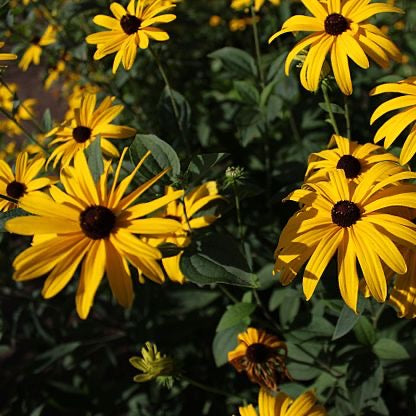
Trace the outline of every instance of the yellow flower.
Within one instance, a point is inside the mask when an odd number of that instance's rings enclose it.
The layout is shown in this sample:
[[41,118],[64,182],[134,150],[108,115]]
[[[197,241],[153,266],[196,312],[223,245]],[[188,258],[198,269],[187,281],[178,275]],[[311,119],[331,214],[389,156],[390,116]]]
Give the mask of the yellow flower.
[[84,95],[89,94],[97,94],[100,90],[98,86],[88,83],[81,85],[77,83],[72,87],[73,82],[72,78],[68,83],[64,83],[64,89],[70,89],[71,91],[67,99],[68,109],[65,115],[65,119],[71,119],[75,117],[75,111],[73,110],[80,108],[82,99]]
[[[369,122],[372,124],[379,118],[388,112],[399,109],[403,111],[387,120],[378,130],[374,138],[374,142],[377,143],[384,139],[384,148],[388,148],[406,128],[410,124],[416,122],[416,77],[412,77],[395,83],[389,83],[380,85],[374,88],[369,95],[377,95],[383,93],[397,93],[402,95],[384,102],[375,110]],[[403,146],[400,156],[400,164],[406,164],[412,159],[416,152],[416,124],[413,124],[410,132]]]
[[[15,60],[17,59],[17,55],[9,53],[0,53],[0,61],[7,60]],[[0,42],[0,48],[2,48],[5,44],[4,42]]]
[[133,300],[133,289],[128,263],[137,268],[139,273],[159,283],[163,280],[163,272],[158,264],[161,254],[159,250],[143,242],[135,234],[158,234],[175,232],[181,225],[172,219],[148,218],[144,217],[184,194],[180,191],[151,201],[133,205],[139,197],[165,174],[166,170],[141,185],[124,197],[125,192],[150,152],[142,159],[130,175],[117,184],[124,156],[127,150],[125,147],[119,162],[111,188],[106,185],[111,163],[105,163],[104,172],[95,184],[83,152],[78,152],[74,159],[74,166],[68,166],[61,170],[60,179],[65,191],[55,186],[50,188],[50,196],[44,193],[39,193],[24,195],[19,202],[20,207],[34,215],[30,216],[13,218],[6,223],[6,229],[10,232],[44,238],[17,256],[13,263],[15,269],[14,278],[19,281],[32,279],[48,274],[42,293],[45,298],[50,298],[62,290],[70,281],[78,267],[82,263],[78,288],[76,296],[76,308],[79,316],[84,319],[88,316],[97,289],[104,274],[108,277],[111,289],[118,302],[125,307],[130,307]]
[[323,406],[315,404],[316,400],[314,393],[310,391],[304,393],[294,400],[286,394],[280,391],[277,395],[272,395],[262,388],[259,392],[258,404],[259,406],[259,415],[252,405],[239,408],[240,416],[320,416],[324,416],[327,414],[325,409]]
[[61,74],[65,72],[66,64],[66,62],[70,59],[70,55],[69,54],[65,54],[56,64],[56,65],[48,70],[48,75],[45,81],[44,86],[45,84],[45,89],[48,90],[54,82],[58,79]]
[[238,335],[238,344],[236,348],[228,353],[228,360],[236,369],[239,372],[245,371],[251,381],[269,389],[275,391],[279,391],[279,384],[290,378],[286,366],[285,362],[287,355],[287,348],[286,344],[275,336],[269,334],[265,331],[249,327],[246,331]]
[[[192,230],[206,227],[213,223],[218,217],[217,215],[211,215],[197,216],[198,212],[208,204],[222,198],[218,193],[216,181],[210,181],[196,188],[184,196],[183,202],[175,200],[168,204],[160,215],[163,218],[169,218],[177,220],[182,226],[173,234],[154,238],[147,239],[148,243],[156,247],[164,243],[171,243],[180,248],[184,248],[190,244],[191,240],[191,232]],[[164,258],[162,260],[163,265],[167,275],[172,280],[180,283],[184,282],[185,278],[180,269],[180,260],[183,252],[181,251],[178,255]],[[165,190],[166,196],[170,195],[175,192],[174,188],[168,186]]]
[[[41,177],[37,178],[45,163],[45,158],[39,157],[29,160],[27,152],[22,152],[17,155],[15,169],[15,174],[9,165],[4,160],[0,160],[0,194],[5,195],[18,201],[23,197],[29,196],[37,194],[39,190],[53,184],[54,180],[48,177]],[[0,199],[0,211],[7,211],[18,206],[14,203],[4,199]]]
[[209,24],[211,27],[215,27],[219,26],[222,22],[222,18],[220,16],[216,15],[212,15],[209,20]]
[[[238,10],[244,9],[250,7],[252,0],[232,0],[231,4],[231,8]],[[265,0],[254,0],[254,7],[255,11],[259,11],[265,2]],[[282,0],[269,0],[272,4],[276,6],[280,5],[281,1]]]
[[0,150],[0,160],[5,160],[11,156],[14,156],[16,153],[16,142],[12,141],[8,143]]
[[37,66],[40,62],[40,58],[42,51],[42,46],[47,46],[56,42],[56,29],[53,25],[49,25],[44,33],[41,37],[37,36],[34,36],[31,41],[31,44],[27,50],[26,50],[21,59],[18,66],[24,71],[26,71],[32,62]]
[[111,124],[111,121],[117,117],[122,111],[125,106],[112,104],[116,97],[106,97],[96,109],[96,94],[85,94],[81,101],[80,108],[75,110],[75,118],[66,121],[60,126],[53,129],[46,135],[49,137],[55,135],[56,137],[48,146],[58,145],[53,151],[47,162],[55,159],[53,165],[55,167],[61,159],[62,166],[69,164],[76,153],[82,151],[86,148],[100,135],[101,137],[101,146],[104,153],[112,157],[118,157],[119,153],[117,149],[108,139],[122,139],[133,136],[137,130],[129,127]]
[[161,354],[156,345],[150,342],[146,342],[144,347],[141,350],[142,357],[131,357],[129,360],[134,367],[141,371],[141,374],[135,376],[133,381],[140,383],[149,381],[153,379],[159,380],[167,377],[171,377],[174,373],[175,369],[174,359]]
[[97,50],[94,55],[95,60],[101,59],[107,55],[117,52],[114,61],[112,71],[116,72],[121,61],[126,70],[130,70],[134,62],[138,48],[145,49],[149,47],[149,38],[158,41],[165,41],[169,39],[168,32],[152,25],[156,24],[172,22],[177,17],[173,14],[166,14],[158,15],[166,10],[176,6],[170,2],[164,6],[162,0],[156,0],[152,2],[141,0],[130,0],[126,10],[123,6],[115,2],[111,3],[110,8],[115,18],[104,15],[98,15],[94,17],[93,22],[110,30],[96,33],[86,36],[87,43],[97,45]]
[[319,84],[321,69],[328,53],[330,53],[331,64],[337,84],[345,95],[350,95],[352,91],[352,85],[348,61],[349,57],[361,68],[367,69],[369,65],[367,55],[383,68],[388,66],[390,57],[400,63],[401,59],[400,51],[380,29],[374,25],[367,22],[370,17],[378,13],[391,12],[402,13],[401,9],[382,3],[371,3],[360,0],[329,0],[325,3],[315,0],[301,0],[313,16],[296,15],[288,19],[283,25],[282,29],[269,38],[269,43],[279,36],[285,33],[303,31],[314,32],[298,43],[288,54],[285,64],[285,71],[288,76],[291,62],[302,50],[309,47],[308,53],[300,73],[300,79],[303,86],[310,91],[317,91]]
[[333,149],[329,149],[316,153],[311,154],[308,161],[308,167],[305,176],[305,181],[311,183],[326,180],[328,172],[338,169],[344,170],[346,177],[358,183],[362,179],[364,174],[375,164],[384,161],[390,161],[398,165],[399,159],[395,156],[386,152],[379,146],[369,143],[362,145],[341,136],[333,135],[330,142],[335,142],[337,147]]
[[416,244],[416,226],[410,221],[394,213],[391,207],[416,207],[416,186],[399,182],[407,179],[416,178],[416,174],[394,166],[391,162],[380,162],[366,172],[359,184],[347,180],[343,170],[336,170],[328,172],[329,181],[305,185],[305,189],[298,189],[286,198],[298,202],[304,206],[290,220],[282,232],[275,254],[276,259],[275,272],[281,272],[280,279],[284,285],[288,285],[308,259],[303,276],[303,290],[307,300],[310,299],[328,263],[337,251],[339,288],[342,297],[348,306],[356,312],[359,281],[356,264],[357,258],[366,283],[372,296],[381,303],[386,299],[387,287],[383,263],[397,274],[404,274],[407,270],[406,263],[396,244],[412,247]]

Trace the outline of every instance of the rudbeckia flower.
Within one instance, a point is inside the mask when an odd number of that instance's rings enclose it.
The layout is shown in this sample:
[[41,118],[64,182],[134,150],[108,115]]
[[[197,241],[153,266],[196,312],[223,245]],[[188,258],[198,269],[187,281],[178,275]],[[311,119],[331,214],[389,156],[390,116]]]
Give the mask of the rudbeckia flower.
[[[17,59],[17,55],[16,54],[6,53],[0,53],[0,61],[9,60],[15,60]],[[4,42],[0,42],[0,48],[2,48],[5,44]]]
[[356,142],[334,134],[331,138],[331,142],[335,142],[336,147],[332,149],[327,149],[316,153],[312,153],[308,161],[308,165],[305,177],[305,181],[310,182],[318,182],[327,179],[328,172],[338,169],[343,169],[347,178],[358,183],[366,172],[375,164],[384,161],[390,161],[397,166],[400,160],[397,157],[385,151],[382,147],[369,143],[361,145]]
[[80,107],[74,110],[75,114],[74,118],[66,121],[60,126],[53,129],[47,133],[46,137],[55,136],[57,137],[50,142],[49,146],[59,145],[53,151],[47,163],[55,159],[53,164],[54,168],[60,161],[63,166],[68,165],[71,161],[76,153],[82,151],[86,148],[100,135],[101,139],[101,146],[104,153],[112,157],[118,157],[119,153],[117,149],[108,139],[122,139],[136,135],[136,130],[129,127],[116,125],[111,123],[124,109],[124,105],[111,105],[116,97],[106,97],[96,109],[96,94],[85,94],[81,100]]
[[26,71],[32,62],[37,66],[40,62],[40,58],[42,51],[42,46],[47,46],[56,42],[56,29],[53,25],[49,25],[42,36],[34,36],[31,41],[31,44],[27,50],[26,50],[21,59],[18,66],[24,71]]
[[285,72],[288,76],[291,62],[303,49],[309,48],[307,56],[302,66],[300,77],[302,86],[311,92],[318,89],[322,69],[326,56],[330,54],[332,69],[338,86],[345,95],[350,95],[353,91],[348,59],[352,59],[361,68],[367,69],[369,65],[367,55],[383,68],[388,66],[390,59],[401,62],[401,55],[399,50],[389,38],[375,25],[368,23],[368,19],[378,13],[393,12],[402,14],[402,9],[383,3],[372,3],[368,0],[329,0],[325,3],[318,0],[301,0],[313,16],[297,15],[289,18],[283,25],[282,29],[269,38],[269,43],[284,33],[301,31],[314,32],[296,44],[294,48],[289,52],[285,64]]
[[[171,218],[176,220],[182,225],[174,234],[148,239],[149,244],[156,247],[164,243],[171,243],[180,248],[184,248],[190,244],[192,230],[206,227],[213,223],[218,217],[218,215],[206,215],[198,216],[198,212],[208,204],[222,198],[218,193],[217,185],[215,181],[209,181],[193,190],[184,196],[183,202],[175,200],[168,204],[160,215],[163,218]],[[163,265],[167,275],[171,280],[181,283],[186,279],[180,269],[180,260],[183,252],[181,251],[178,255],[164,258],[162,260]],[[165,190],[165,194],[169,195],[175,192],[174,188],[169,186]]]
[[240,416],[324,416],[327,414],[325,409],[323,406],[316,404],[316,397],[312,391],[305,392],[295,400],[283,392],[280,392],[276,395],[272,395],[262,388],[259,392],[258,402],[259,410],[258,414],[252,405],[239,408]]
[[159,250],[143,242],[136,234],[154,234],[173,233],[181,226],[177,221],[170,219],[145,217],[183,194],[182,190],[147,202],[135,204],[136,200],[165,174],[166,170],[134,189],[131,193],[124,195],[140,167],[150,152],[145,155],[133,171],[117,185],[122,164],[127,148],[125,148],[118,164],[111,187],[107,185],[110,163],[106,163],[104,172],[95,184],[83,152],[78,152],[74,159],[74,166],[67,166],[62,169],[60,177],[64,190],[54,186],[50,188],[50,196],[44,193],[40,193],[24,195],[19,201],[19,206],[33,215],[13,218],[4,225],[9,232],[25,235],[32,235],[38,240],[29,248],[20,253],[14,260],[14,280],[24,281],[47,275],[42,293],[45,298],[51,298],[61,291],[71,280],[79,265],[82,263],[76,297],[76,308],[79,316],[84,319],[88,316],[95,294],[105,272],[113,293],[119,303],[126,308],[131,306],[133,299],[133,288],[129,266],[130,262],[140,273],[160,284],[165,277],[158,263],[162,256]]
[[[45,164],[45,159],[41,157],[37,157],[31,160],[30,161],[28,155],[25,151],[17,155],[14,174],[9,165],[4,160],[0,160],[0,194],[7,196],[19,202],[23,196],[27,196],[33,193],[37,193],[41,189],[47,187],[55,182],[51,177],[37,177]],[[17,204],[4,199],[0,199],[0,211],[7,211],[17,207]]]
[[238,335],[238,344],[236,348],[228,353],[228,360],[235,368],[239,372],[245,371],[251,381],[269,389],[275,391],[279,391],[279,384],[290,378],[286,366],[285,362],[287,355],[287,348],[286,344],[275,336],[267,333],[266,331],[249,327],[246,331]]
[[[383,84],[374,88],[369,95],[376,95],[384,93],[398,93],[402,95],[383,102],[374,112],[371,118],[370,123],[372,124],[382,116],[391,111],[400,109],[403,110],[386,121],[378,130],[374,138],[374,142],[377,143],[384,139],[384,147],[387,149],[409,125],[416,121],[416,77],[412,77],[395,83],[391,83]],[[409,162],[416,153],[416,124],[413,124],[409,134],[404,144],[400,154],[400,163],[405,164]]]
[[286,198],[298,202],[304,206],[291,218],[281,234],[275,254],[276,259],[275,272],[280,272],[280,280],[285,285],[289,284],[307,260],[303,278],[303,290],[307,300],[310,299],[324,271],[332,257],[337,253],[339,287],[341,295],[348,306],[356,312],[359,283],[357,268],[357,260],[360,265],[366,284],[372,296],[379,302],[385,301],[387,294],[387,286],[383,263],[396,274],[404,274],[407,270],[406,263],[397,245],[402,245],[412,248],[416,243],[416,225],[407,219],[395,214],[391,207],[416,207],[416,186],[402,183],[403,180],[416,178],[416,173],[400,170],[392,170],[391,162],[382,162],[373,166],[363,177],[358,185],[347,179],[342,169],[328,172],[329,181],[305,185],[305,189],[298,189]]
[[112,71],[116,72],[121,61],[126,70],[130,70],[135,60],[137,48],[144,49],[148,48],[150,39],[158,41],[165,41],[170,38],[167,32],[153,25],[163,23],[167,23],[173,21],[177,17],[173,14],[159,14],[175,6],[172,2],[165,3],[161,0],[156,0],[152,2],[145,0],[133,0],[128,3],[127,11],[121,4],[114,2],[110,4],[110,9],[114,16],[98,15],[94,17],[93,22],[100,26],[110,30],[100,32],[89,35],[85,38],[87,43],[97,45],[97,50],[94,55],[95,60],[101,59],[107,55],[117,52],[114,61]]

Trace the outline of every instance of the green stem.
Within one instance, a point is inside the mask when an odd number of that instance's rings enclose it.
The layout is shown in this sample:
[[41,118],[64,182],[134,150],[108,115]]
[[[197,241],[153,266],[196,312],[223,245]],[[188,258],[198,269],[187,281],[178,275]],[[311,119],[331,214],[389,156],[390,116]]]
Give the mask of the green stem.
[[373,317],[373,326],[376,330],[378,322],[386,306],[386,302],[384,302],[379,308],[376,312]]
[[260,308],[265,318],[277,332],[280,337],[282,332],[280,327],[270,314],[266,308],[263,304],[256,289],[252,289],[252,292],[257,304]]
[[293,112],[289,109],[288,111],[289,121],[293,136],[294,136],[295,140],[299,143],[302,141],[296,122],[293,115]]
[[184,381],[188,382],[191,385],[207,392],[214,394],[232,398],[236,398],[240,400],[244,400],[243,398],[237,395],[227,393],[223,390],[220,390],[216,388],[207,385],[192,379],[182,374],[178,377]]
[[149,50],[158,68],[160,74],[165,84],[170,100],[172,108],[178,129],[181,135],[187,153],[189,158],[191,158],[191,151],[189,143],[186,138],[182,126],[180,122],[179,113],[173,94],[173,91],[166,73],[157,54],[153,50],[150,46]]
[[261,63],[261,55],[259,38],[257,25],[256,18],[257,17],[255,11],[253,4],[252,4],[250,8],[251,10],[252,21],[253,35],[255,48],[256,60],[258,72],[261,88],[263,89],[265,85],[265,81]]
[[238,228],[238,233],[240,241],[243,245],[243,230],[241,216],[241,211],[240,200],[238,191],[238,187],[237,183],[233,180],[232,187],[233,187],[235,203],[237,220]]
[[351,139],[351,128],[350,115],[349,111],[348,100],[347,96],[344,95],[344,112],[346,124],[346,132],[347,130],[346,137],[350,139]]
[[334,130],[337,135],[340,135],[339,131],[334,114],[332,110],[332,108],[331,103],[329,98],[327,86],[323,83],[321,83],[321,86],[324,98],[332,125]]
[[218,284],[218,287],[223,294],[231,301],[236,304],[241,302],[222,284]]

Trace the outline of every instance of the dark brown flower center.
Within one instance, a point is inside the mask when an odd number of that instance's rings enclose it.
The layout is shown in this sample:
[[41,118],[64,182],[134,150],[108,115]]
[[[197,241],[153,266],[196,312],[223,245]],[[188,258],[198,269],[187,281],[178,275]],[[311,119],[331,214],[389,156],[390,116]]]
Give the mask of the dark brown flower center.
[[331,211],[331,215],[333,223],[339,226],[344,227],[349,227],[354,224],[359,220],[361,215],[359,207],[354,203],[350,201],[344,200],[336,203],[333,207]]
[[114,213],[108,208],[103,206],[91,206],[82,212],[80,216],[80,225],[86,236],[92,239],[96,240],[106,238],[109,236],[114,227],[116,223],[116,217]]
[[122,18],[121,17],[120,24],[123,30],[126,34],[131,35],[137,32],[139,29],[142,22],[140,19],[135,16],[129,14],[125,14]]
[[11,182],[7,185],[6,190],[7,195],[15,199],[18,199],[23,196],[26,190],[26,185],[22,183],[16,181],[12,181],[14,182]]
[[343,155],[339,160],[336,167],[338,169],[343,169],[347,178],[349,179],[356,178],[361,172],[361,165],[359,160],[353,156],[351,155]]
[[39,44],[41,38],[38,36],[34,36],[31,41],[32,44],[37,45]]
[[349,27],[349,23],[347,19],[343,16],[340,14],[336,13],[332,13],[326,17],[324,24],[326,33],[330,35],[336,36],[341,34],[346,31]]
[[271,352],[269,348],[263,344],[259,343],[255,343],[250,345],[247,347],[246,355],[249,361],[253,363],[264,363],[270,356],[270,352]]
[[82,126],[78,126],[73,129],[72,134],[75,141],[79,143],[83,143],[90,139],[92,131],[89,127]]

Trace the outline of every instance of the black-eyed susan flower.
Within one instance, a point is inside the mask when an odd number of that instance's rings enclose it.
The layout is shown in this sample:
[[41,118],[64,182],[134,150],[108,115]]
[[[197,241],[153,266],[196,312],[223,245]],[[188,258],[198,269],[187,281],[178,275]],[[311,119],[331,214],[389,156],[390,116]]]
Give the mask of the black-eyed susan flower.
[[311,154],[308,160],[308,167],[305,176],[305,181],[310,182],[318,182],[322,180],[326,180],[328,172],[338,169],[343,169],[348,180],[349,179],[359,182],[365,173],[375,164],[384,161],[390,161],[398,166],[399,160],[397,157],[385,151],[382,147],[369,143],[361,145],[356,142],[337,135],[333,135],[330,141],[335,143],[336,147],[331,149],[327,149],[320,152]]
[[56,29],[53,25],[49,25],[42,36],[34,36],[31,41],[31,44],[27,50],[26,50],[21,59],[18,66],[24,71],[26,71],[32,62],[37,66],[40,62],[40,57],[42,53],[42,47],[47,46],[56,42]]
[[45,298],[53,297],[68,284],[80,264],[82,264],[76,298],[76,308],[79,316],[84,319],[88,316],[97,289],[105,272],[109,281],[111,289],[118,302],[125,307],[130,307],[133,300],[133,288],[129,267],[129,263],[136,267],[139,273],[159,283],[163,282],[164,276],[158,262],[162,258],[159,250],[143,242],[136,234],[153,234],[174,233],[181,225],[173,219],[145,217],[183,194],[182,190],[147,202],[135,204],[136,200],[165,174],[166,170],[134,189],[131,193],[124,195],[140,167],[150,152],[145,155],[133,171],[117,185],[122,164],[127,148],[125,148],[117,166],[111,188],[106,184],[111,164],[106,162],[104,172],[95,184],[83,152],[78,152],[74,158],[74,166],[67,166],[61,170],[60,180],[65,190],[53,186],[49,189],[50,196],[44,193],[26,194],[19,201],[19,206],[34,216],[12,218],[6,224],[6,229],[10,232],[25,235],[31,235],[42,239],[18,255],[13,263],[15,269],[14,278],[19,281],[32,279],[48,274],[42,293]]
[[[377,143],[384,139],[384,147],[387,149],[399,136],[407,127],[416,121],[416,77],[412,77],[395,83],[388,83],[375,87],[370,93],[370,95],[376,95],[384,93],[397,93],[402,95],[384,102],[375,110],[371,118],[370,123],[372,124],[382,116],[391,111],[400,109],[402,111],[389,119],[379,128],[374,138],[374,142]],[[404,144],[400,154],[400,163],[405,164],[409,162],[416,153],[416,124],[413,124]]]
[[77,74],[70,73],[69,78],[64,84],[64,94],[67,95],[67,101],[68,109],[64,116],[65,120],[71,119],[75,117],[75,110],[80,108],[82,98],[87,94],[96,94],[100,92],[100,88],[95,85],[90,83],[80,84]]
[[112,70],[115,74],[121,62],[126,70],[130,70],[135,60],[137,49],[146,49],[149,45],[149,40],[164,41],[169,39],[168,33],[155,25],[171,22],[177,17],[173,14],[160,14],[175,6],[172,1],[165,4],[160,0],[156,0],[152,2],[145,0],[130,0],[126,10],[121,4],[114,2],[110,4],[110,9],[114,16],[98,15],[94,17],[93,21],[98,25],[110,30],[100,32],[89,35],[86,38],[87,43],[97,45],[97,49],[94,55],[95,60],[101,59],[107,55],[117,52],[114,60]]
[[[41,157],[36,157],[30,160],[26,152],[22,152],[17,155],[14,172],[10,166],[4,160],[0,160],[0,193],[19,202],[22,197],[36,193],[41,189],[51,185],[56,181],[49,177],[38,177],[40,172],[45,164],[45,159]],[[0,199],[0,211],[7,211],[17,207],[16,203],[4,199]]]
[[324,271],[332,257],[337,253],[339,287],[341,295],[348,306],[356,312],[359,282],[357,270],[357,259],[361,268],[365,282],[372,296],[379,302],[385,301],[387,293],[387,285],[383,264],[398,274],[404,274],[407,270],[406,263],[397,245],[402,245],[412,248],[416,243],[416,226],[410,221],[394,212],[394,207],[408,207],[412,208],[416,206],[416,186],[399,182],[408,179],[416,178],[416,173],[394,168],[390,162],[380,162],[367,171],[358,185],[354,182],[347,179],[343,170],[336,170],[328,172],[329,181],[305,185],[305,188],[294,191],[287,199],[299,202],[304,206],[291,218],[281,234],[275,254],[276,259],[275,272],[280,272],[280,280],[285,285],[291,282],[305,262],[307,261],[303,277],[303,289],[306,299],[310,299]]
[[287,348],[286,344],[275,336],[267,333],[266,331],[249,327],[246,331],[238,335],[238,344],[236,348],[228,353],[228,360],[236,369],[239,372],[245,371],[251,381],[271,390],[275,391],[279,391],[279,384],[290,378],[285,362],[287,355]]
[[71,59],[71,55],[67,53],[66,53],[57,62],[53,67],[48,69],[48,75],[45,80],[44,85],[46,90],[48,90],[51,86],[60,76],[60,75],[64,73],[66,68],[66,63]]
[[284,33],[301,31],[314,32],[296,44],[294,48],[289,52],[285,64],[285,73],[289,74],[290,64],[302,50],[309,48],[307,56],[302,66],[300,77],[302,86],[311,92],[318,89],[322,69],[326,56],[330,54],[332,69],[338,86],[345,95],[350,95],[353,91],[348,59],[352,59],[358,66],[365,69],[369,67],[369,62],[367,55],[379,65],[384,68],[388,66],[390,59],[401,62],[401,56],[400,52],[393,42],[375,25],[368,23],[368,19],[375,14],[389,12],[401,13],[402,9],[383,3],[374,3],[369,1],[355,0],[329,0],[325,2],[317,0],[301,0],[313,16],[296,15],[288,19],[283,25],[282,29],[269,38],[269,43]]
[[403,248],[402,253],[407,265],[407,272],[404,274],[396,277],[393,288],[390,294],[389,303],[396,307],[398,312],[398,316],[402,318],[411,319],[416,318],[416,255],[415,251],[408,248]]
[[324,416],[327,414],[324,407],[316,403],[316,399],[315,395],[312,391],[308,391],[302,394],[294,400],[289,396],[286,393],[280,392],[274,395],[262,388],[259,390],[258,405],[258,413],[252,405],[239,408],[240,416]]
[[135,356],[130,358],[129,360],[132,365],[142,372],[134,377],[134,381],[140,383],[146,382],[154,379],[160,383],[163,384],[169,383],[176,370],[175,367],[175,363],[173,359],[161,353],[158,349],[156,345],[150,342],[146,342],[144,347],[141,350],[141,357]]
[[[192,230],[206,227],[213,223],[219,216],[212,214],[198,216],[198,213],[210,203],[223,198],[218,192],[216,181],[210,181],[192,190],[184,196],[183,201],[175,200],[168,204],[159,215],[163,218],[169,218],[177,220],[181,226],[175,233],[154,238],[146,239],[150,244],[156,247],[164,243],[171,243],[180,248],[185,248],[190,244]],[[181,271],[180,266],[180,261],[183,251],[177,255],[161,259],[167,275],[171,280],[181,283],[185,282],[185,277]],[[175,192],[173,187],[167,186],[164,191],[167,196]]]
[[66,121],[61,125],[53,129],[47,133],[47,137],[56,136],[56,138],[50,142],[49,146],[57,145],[48,160],[48,164],[52,159],[54,168],[59,162],[64,166],[70,163],[76,153],[85,150],[100,134],[101,140],[101,146],[104,153],[112,157],[118,157],[119,153],[117,149],[108,139],[122,139],[133,136],[137,130],[126,126],[110,124],[124,109],[124,105],[111,105],[116,97],[106,97],[96,109],[97,102],[95,94],[85,94],[81,100],[80,107],[74,110],[75,114],[74,118]]
[[[0,53],[0,61],[9,60],[15,60],[17,59],[17,55],[16,54],[8,53]],[[0,48],[4,48],[2,47],[6,44],[4,42],[0,42]]]

